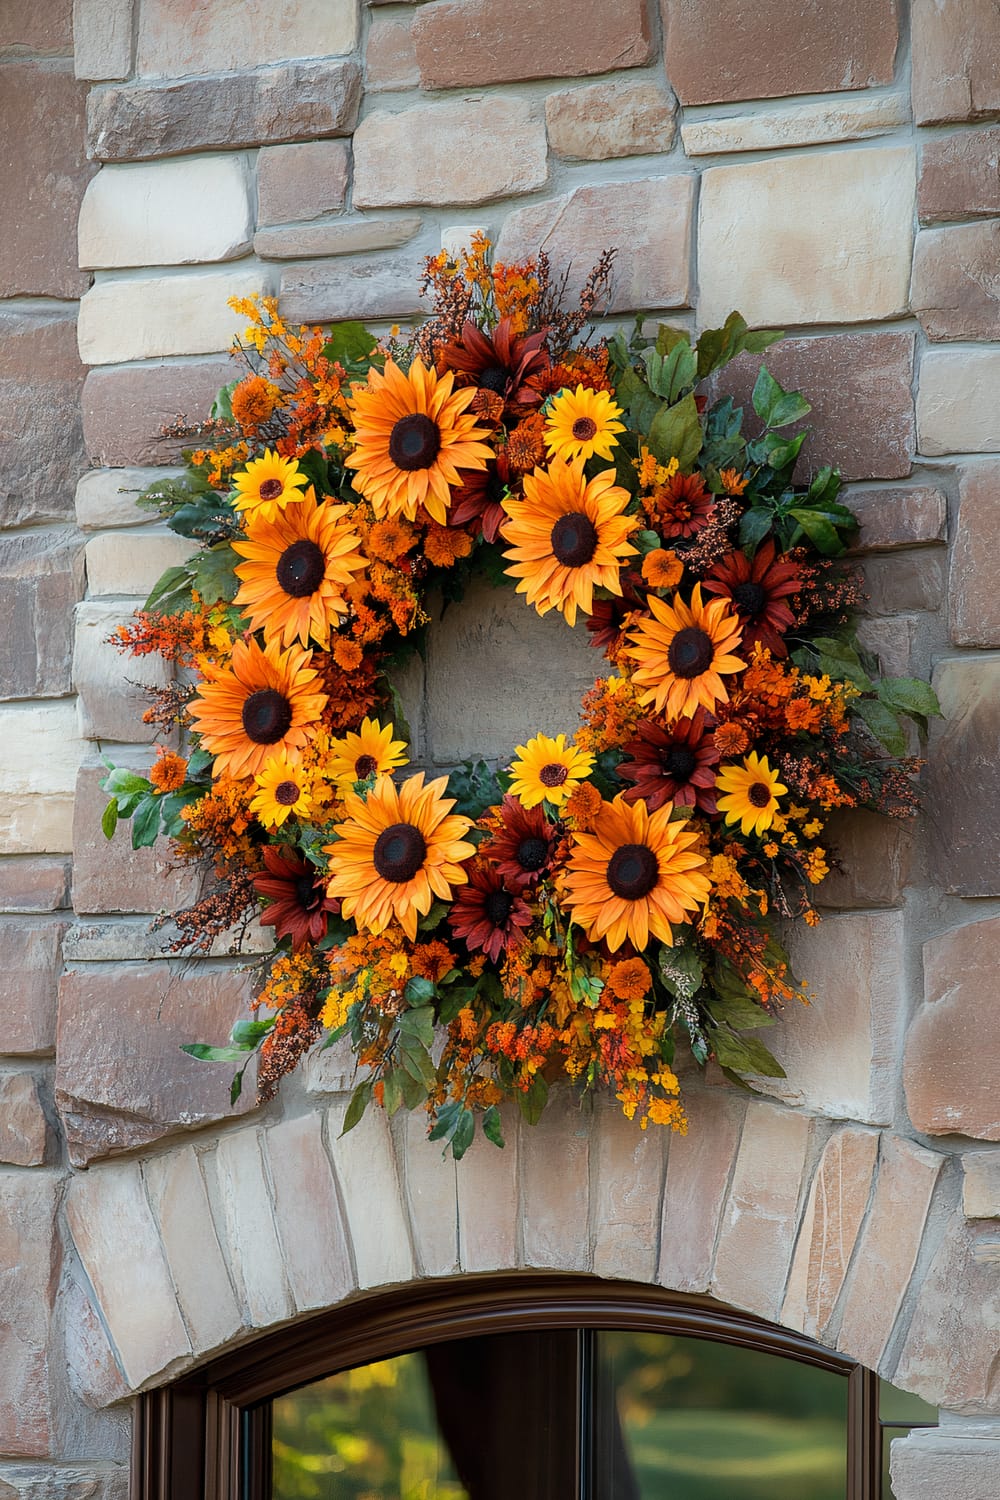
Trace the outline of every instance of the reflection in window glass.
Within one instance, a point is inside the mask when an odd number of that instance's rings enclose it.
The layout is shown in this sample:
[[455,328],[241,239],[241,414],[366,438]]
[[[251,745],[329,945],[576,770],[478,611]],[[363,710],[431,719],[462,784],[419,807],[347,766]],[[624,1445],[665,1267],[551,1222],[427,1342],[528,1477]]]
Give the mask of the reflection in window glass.
[[882,1379],[879,1391],[879,1410],[882,1450],[882,1500],[895,1500],[895,1493],[891,1485],[890,1468],[890,1450],[893,1439],[905,1437],[911,1428],[921,1426],[936,1426],[938,1421],[938,1410],[918,1396],[895,1387]]

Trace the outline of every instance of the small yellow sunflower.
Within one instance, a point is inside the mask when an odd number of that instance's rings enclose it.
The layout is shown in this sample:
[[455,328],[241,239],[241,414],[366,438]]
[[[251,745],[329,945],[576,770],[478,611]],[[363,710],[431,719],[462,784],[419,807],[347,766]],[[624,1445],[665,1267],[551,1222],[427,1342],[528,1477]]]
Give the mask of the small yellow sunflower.
[[612,448],[618,444],[617,434],[626,430],[624,424],[616,419],[622,415],[622,410],[606,391],[597,391],[578,384],[575,392],[565,387],[553,398],[548,408],[544,437],[550,456],[564,460],[581,459],[585,461],[596,455],[607,460],[612,459]]
[[722,676],[744,670],[746,663],[732,652],[741,639],[741,623],[728,607],[728,601],[718,599],[703,603],[700,583],[694,587],[689,605],[677,595],[669,604],[651,593],[647,601],[654,618],[642,620],[630,635],[631,645],[626,651],[638,664],[631,674],[635,683],[645,689],[640,703],[651,703],[671,721],[694,714],[699,705],[710,712],[716,703],[729,701]]
[[383,727],[376,721],[366,717],[357,732],[350,732],[330,744],[330,757],[324,767],[324,774],[342,790],[353,789],[355,783],[367,781],[372,775],[382,776],[407,763],[406,741],[393,739],[394,727],[391,723]]
[[435,898],[450,901],[454,887],[467,883],[468,873],[461,863],[475,854],[475,846],[464,839],[473,822],[467,817],[450,814],[455,801],[442,795],[448,780],[443,777],[425,786],[423,772],[410,777],[398,790],[389,776],[381,776],[365,799],[350,790],[345,795],[346,820],[337,826],[338,840],[325,847],[330,866],[329,896],[341,899],[343,916],[354,919],[358,928],[379,935],[395,918],[412,941],[416,938],[418,918],[428,913]]
[[624,560],[638,553],[627,539],[638,523],[635,518],[624,513],[632,498],[627,490],[615,484],[615,470],[606,470],[587,481],[582,458],[567,463],[557,459],[550,466],[523,477],[524,498],[509,496],[501,502],[510,519],[502,526],[502,535],[509,545],[504,557],[512,563],[505,572],[518,579],[517,589],[541,616],[556,607],[573,627],[578,611],[592,613],[594,587],[602,587],[619,596],[622,592],[619,577]]
[[746,835],[752,832],[758,835],[771,826],[778,811],[777,798],[789,789],[779,781],[779,771],[770,768],[766,757],[751,752],[745,757],[742,766],[728,765],[721,768],[716,781],[716,788],[726,794],[718,798],[718,809],[725,813],[726,824],[740,823],[742,833]]
[[280,828],[291,814],[304,821],[311,820],[315,812],[315,804],[308,779],[299,766],[283,755],[276,755],[268,760],[261,771],[255,775],[256,790],[250,804],[250,810],[264,827],[269,829]]
[[350,507],[329,502],[318,505],[311,486],[299,502],[273,520],[264,520],[258,514],[248,518],[245,540],[233,542],[234,551],[248,560],[234,568],[242,583],[235,599],[254,630],[261,629],[266,639],[276,639],[284,646],[295,640],[306,646],[311,636],[320,646],[327,646],[332,629],[349,610],[342,591],[352,580],[352,575],[366,568],[359,535],[345,519],[350,515]]
[[474,472],[485,469],[495,452],[484,440],[489,430],[477,425],[476,415],[465,411],[476,395],[475,386],[454,391],[454,372],[440,377],[417,357],[406,373],[391,359],[386,360],[384,372],[371,368],[366,386],[356,386],[351,404],[356,446],[344,462],[357,471],[353,487],[369,501],[377,517],[404,515],[413,521],[420,505],[440,524],[445,524],[453,486],[460,487],[463,481],[459,471]]
[[642,801],[629,805],[622,794],[602,806],[592,833],[576,832],[565,879],[567,905],[592,942],[604,939],[613,953],[628,939],[641,954],[652,937],[670,946],[673,942],[672,924],[682,924],[705,900],[711,890],[704,856],[692,849],[699,836],[681,820],[671,821],[674,804],[668,803],[651,813]]
[[236,510],[265,521],[274,521],[289,503],[301,501],[308,482],[307,476],[299,469],[296,460],[283,458],[268,448],[262,457],[250,461],[244,470],[233,477],[237,494],[232,503]]
[[283,652],[273,640],[263,649],[254,641],[235,641],[230,666],[203,665],[205,680],[191,704],[188,713],[205,749],[215,757],[215,777],[226,775],[238,779],[256,776],[274,754],[282,753],[292,760],[300,758],[327,704],[327,696],[318,689],[319,674],[312,666],[312,654],[295,645]]
[[515,750],[516,757],[511,767],[514,778],[509,790],[528,810],[546,801],[560,808],[577,786],[589,776],[594,764],[593,756],[567,744],[565,733],[551,738],[540,733]]

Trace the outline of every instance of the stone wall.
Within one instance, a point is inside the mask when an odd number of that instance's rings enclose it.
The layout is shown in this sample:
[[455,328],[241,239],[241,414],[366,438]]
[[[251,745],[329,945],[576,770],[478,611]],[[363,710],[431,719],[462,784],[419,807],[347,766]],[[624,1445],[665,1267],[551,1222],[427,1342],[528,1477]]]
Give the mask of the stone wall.
[[[0,1495],[118,1500],[127,1492],[128,1397],[236,1341],[364,1290],[420,1277],[523,1266],[584,1270],[712,1294],[836,1346],[949,1410],[946,1426],[896,1445],[899,1500],[944,1494],[978,1500],[1000,1493],[1000,1048],[992,998],[1000,955],[1000,610],[995,543],[1000,456],[1000,37],[991,0],[739,0],[567,4],[562,0],[371,0],[7,0],[0,11],[0,142],[9,210],[0,248],[0,912]],[[421,1122],[372,1118],[344,1141],[345,1060],[327,1052],[265,1108],[228,1109],[225,1078],[179,1053],[181,1039],[222,1036],[243,1005],[245,980],[225,953],[197,964],[165,960],[149,919],[192,891],[161,849],[137,852],[100,834],[99,750],[147,766],[150,734],[139,720],[144,663],[127,666],[105,642],[182,545],[134,510],[134,493],[179,456],[159,430],[181,412],[198,417],[228,374],[229,294],[274,290],[290,318],[404,320],[420,311],[414,291],[423,255],[484,225],[508,257],[543,247],[578,278],[608,243],[620,248],[614,308],[704,326],[737,306],[753,322],[791,330],[768,364],[815,404],[805,462],[839,462],[859,513],[870,606],[863,633],[892,672],[932,673],[948,718],[931,738],[925,817],[916,832],[851,815],[838,831],[846,869],[822,887],[829,912],[795,952],[817,1000],[770,1032],[789,1078],[750,1103],[715,1081],[689,1080],[692,1127],[687,1139],[638,1135],[601,1102],[580,1112],[565,1099],[534,1132],[511,1124],[505,1153],[479,1144],[457,1169],[423,1142]],[[592,666],[585,648],[504,597],[479,595],[436,631],[424,681],[407,684],[424,758],[442,765],[473,749],[500,756],[532,728],[567,729]],[[745,398],[754,374],[750,361],[730,381]],[[499,663],[512,701],[495,702]]]

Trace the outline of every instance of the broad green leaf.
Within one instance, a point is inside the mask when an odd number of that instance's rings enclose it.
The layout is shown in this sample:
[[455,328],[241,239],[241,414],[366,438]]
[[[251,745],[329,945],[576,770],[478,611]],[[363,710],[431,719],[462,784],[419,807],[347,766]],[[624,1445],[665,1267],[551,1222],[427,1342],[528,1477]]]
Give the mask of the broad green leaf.
[[221,388],[215,398],[210,409],[210,418],[215,421],[223,421],[230,422],[234,420],[232,408],[232,394],[240,383],[240,379],[235,379]]
[[839,471],[829,466],[823,466],[812,478],[808,491],[808,498],[812,505],[821,509],[836,501],[841,487],[841,479]]
[[428,1048],[432,1045],[434,1037],[434,1014],[432,1006],[427,1005],[405,1011],[398,1017],[397,1026],[400,1035],[415,1038],[423,1047]]
[[754,1073],[769,1077],[785,1077],[785,1071],[765,1046],[755,1038],[742,1034],[738,1035],[726,1026],[721,1026],[711,1032],[711,1044],[720,1065],[739,1073]]
[[863,720],[876,738],[892,756],[905,756],[907,746],[905,734],[895,713],[877,698],[858,698],[851,701],[850,708],[852,713]]
[[400,1036],[399,1053],[401,1065],[411,1077],[422,1084],[429,1090],[434,1086],[436,1079],[434,1064],[427,1049],[415,1036]]
[[761,352],[783,336],[780,332],[772,330],[750,331],[744,318],[736,311],[730,314],[722,328],[704,330],[697,341],[698,359],[698,378],[702,379],[713,371],[726,365],[741,352]]
[[475,1117],[471,1110],[465,1108],[458,1117],[455,1129],[451,1139],[451,1147],[453,1158],[457,1161],[461,1160],[474,1139],[475,1127]]
[[132,824],[132,849],[152,846],[159,834],[160,828],[160,809],[158,796],[150,795],[139,802],[133,815]]
[[758,546],[771,529],[773,522],[773,512],[764,506],[754,506],[743,514],[740,522],[739,535],[739,542],[748,557],[752,557]]
[[456,1127],[459,1113],[463,1110],[463,1105],[457,1101],[448,1101],[437,1110],[434,1124],[428,1134],[428,1140],[435,1141],[448,1138],[453,1134]]
[[667,464],[672,457],[677,459],[681,469],[690,469],[701,450],[703,438],[702,428],[694,396],[690,394],[670,407],[661,407],[649,426],[649,447],[660,463]]
[[668,354],[659,353],[656,349],[647,350],[643,357],[647,372],[648,384],[652,390],[669,404],[677,402],[683,394],[693,387],[697,378],[697,362],[695,354],[686,340],[678,340]]
[[640,431],[647,431],[662,403],[632,366],[623,375],[616,388],[616,398],[629,410],[636,428]]
[[118,822],[118,805],[115,799],[111,798],[106,805],[101,820],[101,827],[105,837],[109,840],[113,838]]
[[152,785],[148,778],[142,776],[123,767],[114,767],[101,783],[102,788],[110,794],[131,793],[149,793],[152,789]]
[[377,344],[377,338],[359,321],[347,321],[332,326],[329,338],[323,347],[322,353],[327,359],[346,365],[365,361]]
[[768,465],[777,472],[785,470],[794,465],[796,459],[806,438],[807,433],[803,431],[793,438],[787,441],[780,439],[774,434],[769,434],[765,442]]
[[690,336],[688,330],[661,323],[658,327],[655,347],[657,353],[663,356],[669,355],[680,345],[686,345],[690,348]]
[[[423,976],[415,976],[408,981],[404,991],[404,997],[412,1007],[417,1007],[428,1004],[435,996],[435,987],[433,981]],[[411,1016],[417,1012],[410,1011]]]
[[390,1118],[395,1114],[404,1102],[403,1095],[402,1079],[409,1076],[397,1069],[385,1073],[383,1080],[384,1087],[383,1100],[383,1107]]
[[669,992],[677,998],[689,1000],[697,993],[703,981],[704,967],[700,956],[692,946],[678,943],[675,947],[661,947],[658,966],[660,978]]
[[734,1030],[762,1028],[775,1024],[775,1017],[764,1010],[749,997],[731,994],[725,997],[718,997],[709,1002],[708,1007],[709,1012],[718,1023],[724,1023]]
[[758,373],[752,395],[754,410],[768,429],[778,428],[803,418],[811,409],[810,405],[798,392],[786,392],[763,364]]
[[252,1050],[274,1027],[274,1017],[264,1020],[238,1020],[231,1029],[230,1038],[233,1045],[243,1047],[248,1050]]
[[811,510],[803,508],[793,508],[787,513],[794,519],[816,549],[824,556],[840,556],[846,550],[836,530],[829,520]]
[[373,1080],[367,1079],[356,1087],[352,1094],[345,1116],[341,1136],[346,1135],[360,1122],[371,1099],[373,1088]]
[[143,606],[146,612],[173,613],[190,606],[191,584],[191,569],[187,564],[169,568],[162,575],[152,589]]
[[227,542],[223,542],[200,553],[196,559],[192,571],[192,585],[206,605],[211,605],[223,601],[230,602],[235,596],[240,583],[233,570],[239,561],[239,557]]
[[180,1050],[199,1060],[215,1062],[244,1062],[246,1057],[246,1049],[230,1046],[217,1047],[199,1043],[181,1044]]
[[642,556],[661,547],[663,542],[656,532],[649,530],[642,530],[632,534],[629,539]]
[[528,1090],[524,1093],[518,1092],[518,1101],[522,1116],[528,1124],[536,1125],[543,1112],[548,1098],[548,1086],[541,1074],[536,1074]]
[[925,717],[942,717],[940,705],[936,695],[930,684],[919,679],[894,678],[888,679],[879,684],[879,695],[888,706],[898,712]]
[[242,1091],[245,1068],[241,1068],[235,1074],[231,1083],[230,1090],[230,1100],[231,1106],[235,1106],[241,1096]]
[[505,1143],[502,1131],[502,1122],[497,1105],[490,1105],[484,1113],[482,1125],[484,1135],[491,1143],[500,1148],[504,1147]]

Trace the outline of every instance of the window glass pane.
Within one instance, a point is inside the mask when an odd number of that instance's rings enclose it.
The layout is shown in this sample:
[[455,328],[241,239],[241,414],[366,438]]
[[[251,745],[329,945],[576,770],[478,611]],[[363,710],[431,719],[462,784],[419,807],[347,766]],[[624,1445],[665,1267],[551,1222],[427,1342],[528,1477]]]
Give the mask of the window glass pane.
[[881,1380],[879,1395],[879,1414],[881,1421],[909,1425],[938,1425],[938,1410],[918,1396],[895,1387],[885,1380]]
[[597,1404],[595,1418],[595,1500],[795,1500],[844,1500],[846,1490],[847,1382],[843,1375],[764,1352],[697,1339],[651,1334],[605,1332],[598,1335],[596,1361]]

